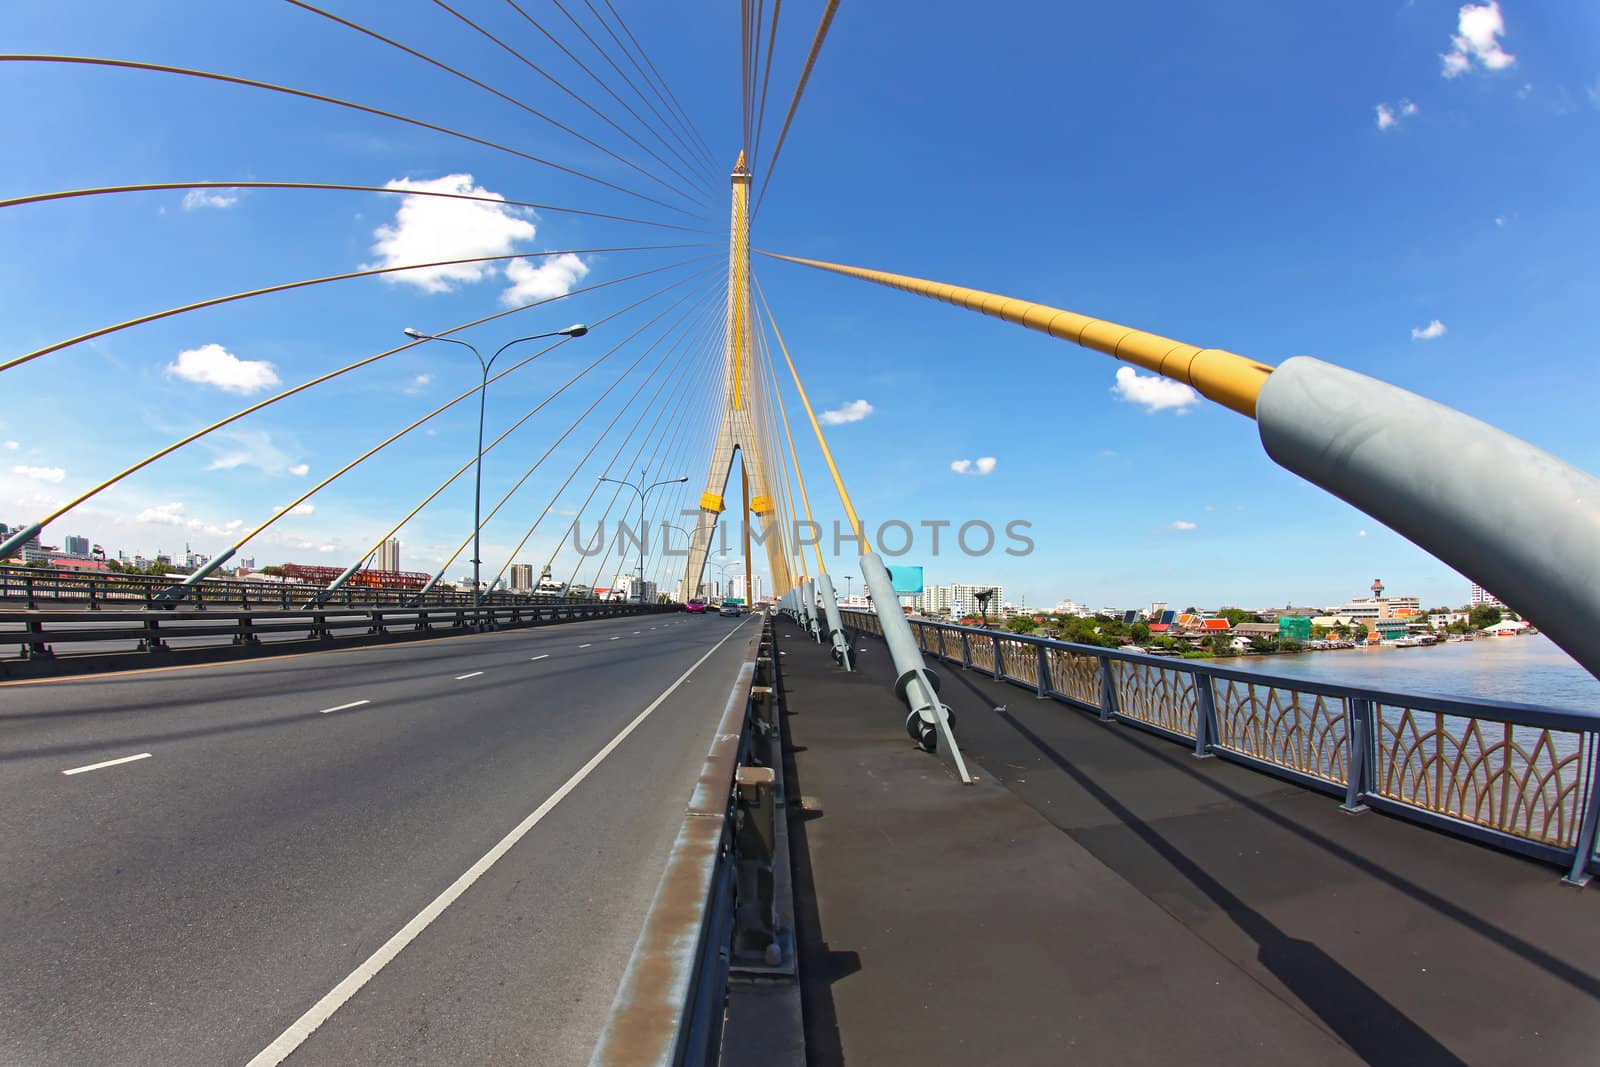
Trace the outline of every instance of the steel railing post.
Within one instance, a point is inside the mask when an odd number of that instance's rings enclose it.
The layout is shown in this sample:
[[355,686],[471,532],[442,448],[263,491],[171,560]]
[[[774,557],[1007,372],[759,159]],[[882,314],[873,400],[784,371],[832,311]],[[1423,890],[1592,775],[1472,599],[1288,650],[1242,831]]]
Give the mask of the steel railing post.
[[1001,680],[1006,677],[1003,666],[1004,661],[1001,635],[997,632],[993,637],[993,665],[991,673],[996,680]]
[[1589,788],[1576,842],[1573,862],[1568,874],[1562,879],[1563,883],[1580,888],[1588,884],[1590,877],[1588,869],[1595,856],[1597,841],[1597,829],[1600,825],[1600,735],[1589,734],[1590,754],[1588,764]]
[[1373,702],[1366,698],[1347,698],[1347,742],[1346,769],[1347,785],[1345,801],[1339,807],[1347,813],[1357,814],[1368,810],[1361,798],[1374,790],[1373,773],[1373,758],[1376,748],[1376,728]]
[[1218,737],[1215,703],[1215,695],[1211,676],[1207,673],[1197,670],[1190,675],[1196,694],[1196,709],[1195,738],[1193,755],[1197,758],[1213,758],[1211,747]]
[[1105,722],[1113,721],[1118,712],[1118,703],[1111,657],[1103,655],[1099,657],[1101,668],[1101,696],[1100,719]]
[[1049,673],[1049,662],[1047,649],[1045,645],[1039,643],[1036,647],[1037,659],[1037,696],[1042,699],[1048,697],[1052,691],[1052,685]]

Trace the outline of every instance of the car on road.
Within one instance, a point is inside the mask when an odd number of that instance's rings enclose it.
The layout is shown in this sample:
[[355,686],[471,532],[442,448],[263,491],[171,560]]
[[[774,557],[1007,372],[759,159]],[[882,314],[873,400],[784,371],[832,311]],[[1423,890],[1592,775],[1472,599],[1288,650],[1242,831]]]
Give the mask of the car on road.
[[741,604],[732,602],[725,602],[720,607],[718,612],[720,616],[731,617],[740,617],[743,613],[743,608]]
[[690,599],[685,606],[686,613],[697,613],[704,614],[707,609],[705,601],[698,599]]

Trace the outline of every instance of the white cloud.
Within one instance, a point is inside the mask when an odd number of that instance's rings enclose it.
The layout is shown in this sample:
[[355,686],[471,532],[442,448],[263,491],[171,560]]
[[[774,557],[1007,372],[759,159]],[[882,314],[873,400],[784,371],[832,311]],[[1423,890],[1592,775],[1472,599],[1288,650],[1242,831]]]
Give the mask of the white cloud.
[[53,483],[61,483],[65,477],[65,469],[58,467],[51,467],[18,465],[13,467],[13,473],[38,481]]
[[239,198],[237,191],[230,189],[193,189],[186,193],[182,201],[183,208],[188,211],[204,208],[226,209],[237,203]]
[[1188,385],[1153,375],[1139,375],[1132,367],[1124,366],[1116,371],[1116,383],[1112,390],[1113,394],[1123,400],[1144,406],[1147,412],[1152,413],[1170,408],[1177,409],[1179,414],[1186,414],[1188,408],[1197,401],[1197,394]]
[[513,259],[506,265],[505,274],[512,285],[501,293],[501,302],[508,306],[522,305],[566,295],[589,273],[589,267],[579,256],[569,253],[544,258],[537,267],[525,259]]
[[228,392],[247,394],[257,392],[279,383],[279,378],[272,363],[265,361],[242,360],[228,352],[221,345],[213,343],[179,353],[177,360],[166,368],[168,375],[197,383],[211,385]]
[[291,457],[274,443],[270,434],[264,431],[225,431],[218,434],[214,445],[231,444],[231,449],[215,451],[213,461],[208,465],[207,470],[232,470],[244,467],[254,467],[268,474],[295,474],[297,465],[291,462]]
[[1466,4],[1459,8],[1457,34],[1453,36],[1451,50],[1441,55],[1443,77],[1452,79],[1471,69],[1472,61],[1475,57],[1484,69],[1498,71],[1514,65],[1516,57],[1504,51],[1499,40],[1505,33],[1504,22],[1497,0],[1490,0],[1484,4]]
[[[537,227],[517,209],[492,203],[425,196],[403,197],[393,221],[375,229],[372,250],[380,259],[366,268],[404,266],[417,263],[511,254],[517,244],[533,240]],[[391,283],[412,285],[426,292],[444,292],[497,275],[494,263],[469,263],[400,272],[383,276]],[[430,181],[392,180],[385,184],[388,189],[447,192],[502,200],[501,195],[474,185],[471,174],[454,174]]]
[[1432,340],[1444,335],[1447,331],[1447,327],[1439,319],[1433,319],[1427,326],[1420,328],[1412,328],[1411,334],[1412,340]]
[[1365,538],[1369,536],[1368,530],[1363,529],[1358,532],[1357,536],[1361,538]]
[[408,395],[420,395],[433,380],[432,374],[417,374],[401,391]]
[[303,463],[288,467],[288,473],[293,476],[298,477],[303,477],[307,475],[310,469],[308,464]]
[[134,522],[175,527],[216,536],[231,535],[243,526],[242,520],[234,519],[220,526],[189,515],[184,505],[178,501],[147,507],[136,515]]
[[[315,505],[308,502],[302,502],[288,509],[288,515],[293,516],[301,516],[310,515],[315,512]],[[284,511],[284,507],[280,505],[273,508],[273,513],[277,514]]]
[[1418,106],[1410,100],[1403,99],[1393,106],[1386,103],[1380,103],[1375,106],[1377,127],[1381,130],[1386,130],[1398,125],[1402,118],[1408,118],[1418,113]]
[[869,402],[863,399],[859,399],[844,404],[838,408],[824,411],[820,416],[820,422],[829,425],[837,425],[859,421],[865,418],[875,410]]
[[1209,504],[1204,506],[1204,510],[1210,512],[1217,510],[1215,506]]
[[1506,220],[1503,216],[1496,216],[1493,221],[1497,228],[1503,228],[1505,224]]
[[952,471],[959,474],[970,474],[976,476],[985,476],[993,472],[997,465],[996,457],[981,457],[975,460],[965,459],[954,461],[949,465]]
[[19,442],[12,440],[3,441],[3,447],[7,450],[15,451],[20,448]]
[[1178,520],[1170,524],[1169,529],[1177,531],[1189,531],[1197,528],[1197,524],[1192,522],[1182,520]]

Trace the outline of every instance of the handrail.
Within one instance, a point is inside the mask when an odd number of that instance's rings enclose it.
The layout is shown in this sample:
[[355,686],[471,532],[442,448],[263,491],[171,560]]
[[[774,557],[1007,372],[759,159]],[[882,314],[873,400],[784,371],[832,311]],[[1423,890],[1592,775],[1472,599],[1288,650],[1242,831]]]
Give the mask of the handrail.
[[[1600,713],[1512,702],[1410,694],[1233,669],[1202,660],[1187,660],[912,618],[912,628],[924,652],[1073,706],[1190,745],[1197,757],[1217,756],[1345,798],[1344,809],[1356,813],[1371,807],[1487,844],[1567,867],[1567,882],[1583,885],[1600,866]],[[848,609],[845,623],[864,633],[881,632],[876,614]]]

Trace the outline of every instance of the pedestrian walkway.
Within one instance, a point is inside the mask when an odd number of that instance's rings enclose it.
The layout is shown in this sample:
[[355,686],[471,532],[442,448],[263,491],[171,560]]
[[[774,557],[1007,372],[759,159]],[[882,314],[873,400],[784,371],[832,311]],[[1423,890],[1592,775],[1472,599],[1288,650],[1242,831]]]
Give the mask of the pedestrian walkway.
[[860,672],[848,676],[786,619],[777,625],[796,793],[811,811],[795,812],[797,907],[811,1064],[1170,1064],[1589,1064],[1600,1046],[1600,896],[1563,887],[1552,869],[1373,813],[1347,816],[1327,797],[1220,760],[1196,760],[1185,748],[972,673],[939,667],[976,785],[962,787],[941,759],[916,751],[906,736],[886,649],[874,638],[857,641]]

